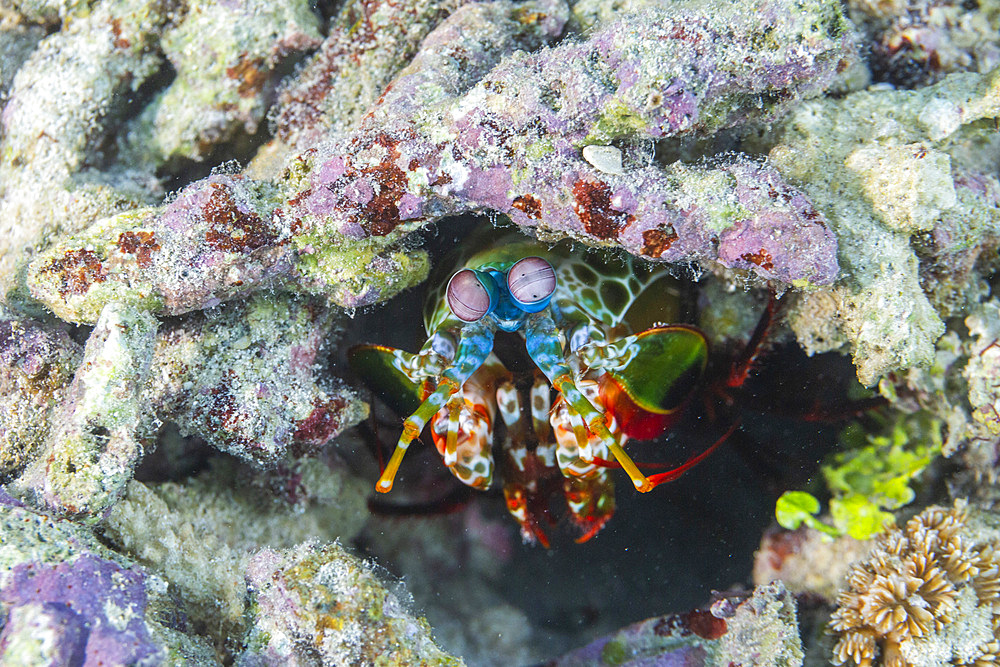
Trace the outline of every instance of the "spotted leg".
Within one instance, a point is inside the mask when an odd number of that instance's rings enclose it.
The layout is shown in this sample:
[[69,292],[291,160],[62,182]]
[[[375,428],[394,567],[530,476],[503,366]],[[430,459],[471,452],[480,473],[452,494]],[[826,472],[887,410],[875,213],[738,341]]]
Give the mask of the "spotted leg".
[[549,316],[542,312],[531,317],[526,324],[525,337],[528,354],[554,387],[574,410],[582,416],[591,432],[608,444],[608,448],[639,491],[646,492],[652,489],[654,485],[642,473],[617,441],[608,430],[605,415],[591,404],[589,400],[580,392],[575,383],[572,372],[563,359],[563,351],[555,324]]
[[[541,472],[538,468],[534,455],[528,448],[526,421],[522,412],[520,396],[514,384],[510,381],[505,381],[498,386],[496,393],[499,412],[506,426],[504,447],[500,448],[503,454],[504,476],[503,490],[508,511],[520,525],[522,537],[526,543],[538,542],[548,549],[549,542],[533,510],[532,503],[538,492],[538,483]],[[545,389],[550,386],[546,382]]]
[[377,492],[386,493],[392,489],[394,479],[409,444],[420,434],[428,420],[440,410],[461,388],[464,383],[480,366],[492,352],[494,330],[484,325],[472,325],[464,328],[454,359],[451,364],[442,371],[436,388],[404,422],[403,432],[391,457],[376,485]]

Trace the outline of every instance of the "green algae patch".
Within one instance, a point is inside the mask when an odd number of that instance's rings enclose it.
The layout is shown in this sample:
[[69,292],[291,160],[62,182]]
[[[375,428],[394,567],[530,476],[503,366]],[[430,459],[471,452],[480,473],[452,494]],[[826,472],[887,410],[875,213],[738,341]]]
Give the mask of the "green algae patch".
[[645,134],[648,124],[647,119],[641,114],[632,109],[627,103],[618,99],[613,99],[607,103],[582,144],[607,144],[614,140],[625,136],[640,135]]
[[882,531],[894,518],[891,512],[909,504],[916,497],[912,482],[942,453],[942,422],[922,412],[910,416],[898,418],[888,426],[888,432],[883,435],[866,435],[859,426],[848,427],[842,437],[848,448],[835,454],[821,468],[831,498],[829,502],[830,524],[817,519],[821,505],[817,498],[805,491],[787,491],[777,500],[775,514],[779,525],[792,531],[804,524],[832,537],[847,535],[860,540],[867,540]]
[[601,652],[601,659],[605,664],[614,666],[622,664],[627,658],[627,652],[625,644],[621,641],[617,640],[612,640],[605,645]]
[[296,264],[300,287],[310,293],[326,298],[331,302],[346,308],[352,308],[362,303],[387,300],[399,292],[414,286],[425,280],[429,271],[429,260],[426,251],[389,246],[379,241],[345,244],[320,234],[310,234],[295,238],[295,242],[300,251]]

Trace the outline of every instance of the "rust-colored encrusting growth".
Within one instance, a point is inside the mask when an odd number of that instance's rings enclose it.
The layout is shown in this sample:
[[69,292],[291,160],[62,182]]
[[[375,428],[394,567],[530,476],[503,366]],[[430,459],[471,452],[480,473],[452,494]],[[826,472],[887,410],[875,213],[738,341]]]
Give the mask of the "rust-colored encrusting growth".
[[362,173],[369,177],[372,183],[379,185],[378,191],[363,208],[364,216],[363,227],[371,234],[375,236],[383,236],[390,233],[400,222],[398,203],[400,199],[406,192],[407,179],[405,172],[389,160],[377,165],[363,169]]
[[212,387],[192,405],[192,413],[195,418],[203,422],[212,433],[213,439],[231,449],[250,452],[262,448],[260,444],[247,436],[241,427],[243,422],[247,420],[247,415],[234,390],[234,385],[237,381],[235,371],[230,370],[216,385]]
[[118,18],[112,18],[109,22],[115,48],[124,50],[129,48],[131,45],[131,41],[126,37],[124,35],[122,28],[122,21]]
[[70,296],[85,294],[93,284],[103,282],[107,277],[108,273],[99,256],[93,251],[85,249],[74,249],[66,252],[51,261],[41,272],[57,275],[59,283],[58,291],[64,299]]
[[634,220],[633,216],[614,207],[611,199],[612,191],[607,183],[597,180],[578,180],[573,186],[574,210],[581,221],[586,231],[596,237],[603,240],[615,239],[622,228]]
[[266,225],[254,211],[241,209],[226,186],[220,183],[213,183],[211,194],[203,209],[202,213],[209,226],[204,239],[214,249],[232,252],[250,251],[274,243],[277,237],[276,233]]
[[[828,630],[839,637],[833,655],[833,663],[870,667],[879,659],[883,667],[910,667],[913,663],[911,658],[922,654],[936,638],[940,644],[951,634],[948,627],[957,623],[971,625],[965,614],[974,613],[989,619],[992,636],[960,652],[966,655],[941,664],[996,666],[1000,651],[997,633],[1000,623],[1000,545],[990,542],[975,542],[966,530],[967,514],[964,506],[956,504],[953,509],[932,507],[910,520],[903,529],[892,528],[880,537],[868,558],[852,566],[847,581],[849,587],[838,595],[838,605]],[[963,598],[970,601],[974,611],[961,611]]]
[[645,256],[658,258],[671,247],[671,246],[679,237],[672,227],[666,225],[666,227],[651,229],[644,231],[642,235],[644,246],[643,244],[642,252]]
[[119,249],[123,254],[131,254],[135,255],[137,265],[142,268],[148,267],[151,264],[152,252],[160,250],[160,246],[155,238],[154,232],[150,231],[128,231],[120,233],[117,244]]
[[702,639],[715,640],[723,636],[728,630],[728,625],[725,619],[714,617],[708,610],[693,610],[689,612],[678,614],[673,614],[660,618],[653,627],[653,631],[656,636],[661,637],[696,635]]
[[242,97],[253,97],[262,91],[268,80],[269,71],[263,58],[259,57],[248,58],[245,53],[236,65],[226,68],[226,76],[231,79],[238,80],[237,92]]
[[745,253],[739,256],[743,260],[756,265],[767,271],[770,271],[774,269],[773,258],[769,252],[766,249],[762,248],[755,253]]
[[512,207],[521,211],[530,219],[536,220],[541,218],[541,203],[538,198],[526,193],[515,198],[512,203]]
[[386,135],[379,135],[373,142],[387,149],[387,155],[380,163],[361,169],[360,173],[364,175],[374,187],[375,191],[371,199],[361,208],[361,223],[367,232],[375,236],[383,236],[389,234],[400,222],[399,201],[407,192],[408,180],[407,175],[396,163],[400,156],[398,147],[399,141]]
[[294,434],[295,441],[304,445],[316,447],[326,444],[336,433],[340,432],[347,403],[346,398],[335,396],[324,401],[316,401],[313,409],[307,417],[298,424]]

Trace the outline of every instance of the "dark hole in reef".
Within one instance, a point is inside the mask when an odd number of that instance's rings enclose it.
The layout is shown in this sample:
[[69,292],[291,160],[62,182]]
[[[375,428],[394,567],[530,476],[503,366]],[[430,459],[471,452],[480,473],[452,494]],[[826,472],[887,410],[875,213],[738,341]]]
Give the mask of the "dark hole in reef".
[[177,426],[172,422],[166,422],[157,435],[156,443],[143,458],[137,466],[134,476],[136,480],[145,483],[181,482],[206,469],[211,458],[220,455],[219,451],[209,446],[200,438],[182,436]]
[[118,156],[117,139],[123,134],[122,127],[127,121],[138,117],[142,111],[154,98],[157,93],[171,84],[176,77],[176,70],[165,60],[163,66],[154,74],[141,83],[135,91],[128,91],[127,104],[122,106],[118,116],[104,120],[106,131],[98,137],[88,153],[87,166],[99,171],[112,171]]
[[761,150],[765,153],[771,146],[765,145],[763,149],[755,148],[755,144],[744,142],[743,138],[751,135],[760,128],[752,125],[732,131],[721,131],[707,137],[682,135],[662,139],[655,142],[655,161],[664,166],[675,162],[692,163],[701,163],[714,160],[726,154],[739,152],[748,155],[757,155]]
[[[567,522],[545,528],[553,548],[521,545],[515,522],[507,515],[499,485],[487,492],[461,493],[463,486],[452,478],[431,446],[411,446],[392,493],[377,500],[392,504],[394,523],[411,521],[417,531],[424,521],[451,521],[443,513],[472,505],[488,522],[505,527],[512,549],[501,578],[490,585],[501,598],[527,615],[532,628],[531,647],[537,657],[550,657],[585,644],[634,621],[669,612],[683,612],[708,601],[711,591],[749,582],[754,552],[764,529],[773,523],[774,502],[783,490],[801,487],[815,474],[824,455],[834,447],[843,422],[821,423],[804,421],[801,417],[818,403],[836,413],[838,405],[848,409],[847,388],[858,384],[849,358],[833,353],[808,357],[794,344],[781,344],[765,356],[738,398],[743,425],[719,450],[680,479],[642,495],[634,490],[624,474],[615,472],[617,512],[600,534],[585,544],[575,544]],[[360,314],[350,323],[341,350],[355,343],[380,343],[416,352],[426,339],[421,322],[427,284]],[[707,448],[728,429],[736,415],[722,410],[711,420],[700,401],[694,401],[682,423],[664,438],[648,443],[629,443],[634,460],[678,465]],[[460,243],[476,222],[465,216],[424,232],[438,276],[447,276],[455,267],[442,265],[442,255]],[[435,627],[446,624],[447,597],[462,594],[444,581],[433,593],[414,589],[417,605]],[[399,434],[403,417],[375,405],[375,427],[385,461]],[[498,337],[495,352],[516,371],[531,371],[519,336]],[[377,534],[365,533],[357,543],[396,574],[410,577],[405,565],[385,557]],[[456,555],[456,578],[463,568]]]
[[88,434],[94,439],[105,443],[110,437],[110,431],[104,426],[99,425],[97,426],[90,426],[87,430]]

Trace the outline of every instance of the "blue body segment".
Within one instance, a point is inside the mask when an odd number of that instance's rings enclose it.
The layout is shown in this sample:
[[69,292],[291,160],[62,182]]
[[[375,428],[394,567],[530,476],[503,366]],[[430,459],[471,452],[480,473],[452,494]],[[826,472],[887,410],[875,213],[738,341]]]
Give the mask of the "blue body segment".
[[459,388],[480,367],[492,351],[494,338],[494,330],[479,323],[474,323],[463,329],[455,357],[451,366],[443,370],[442,377],[452,380]]

